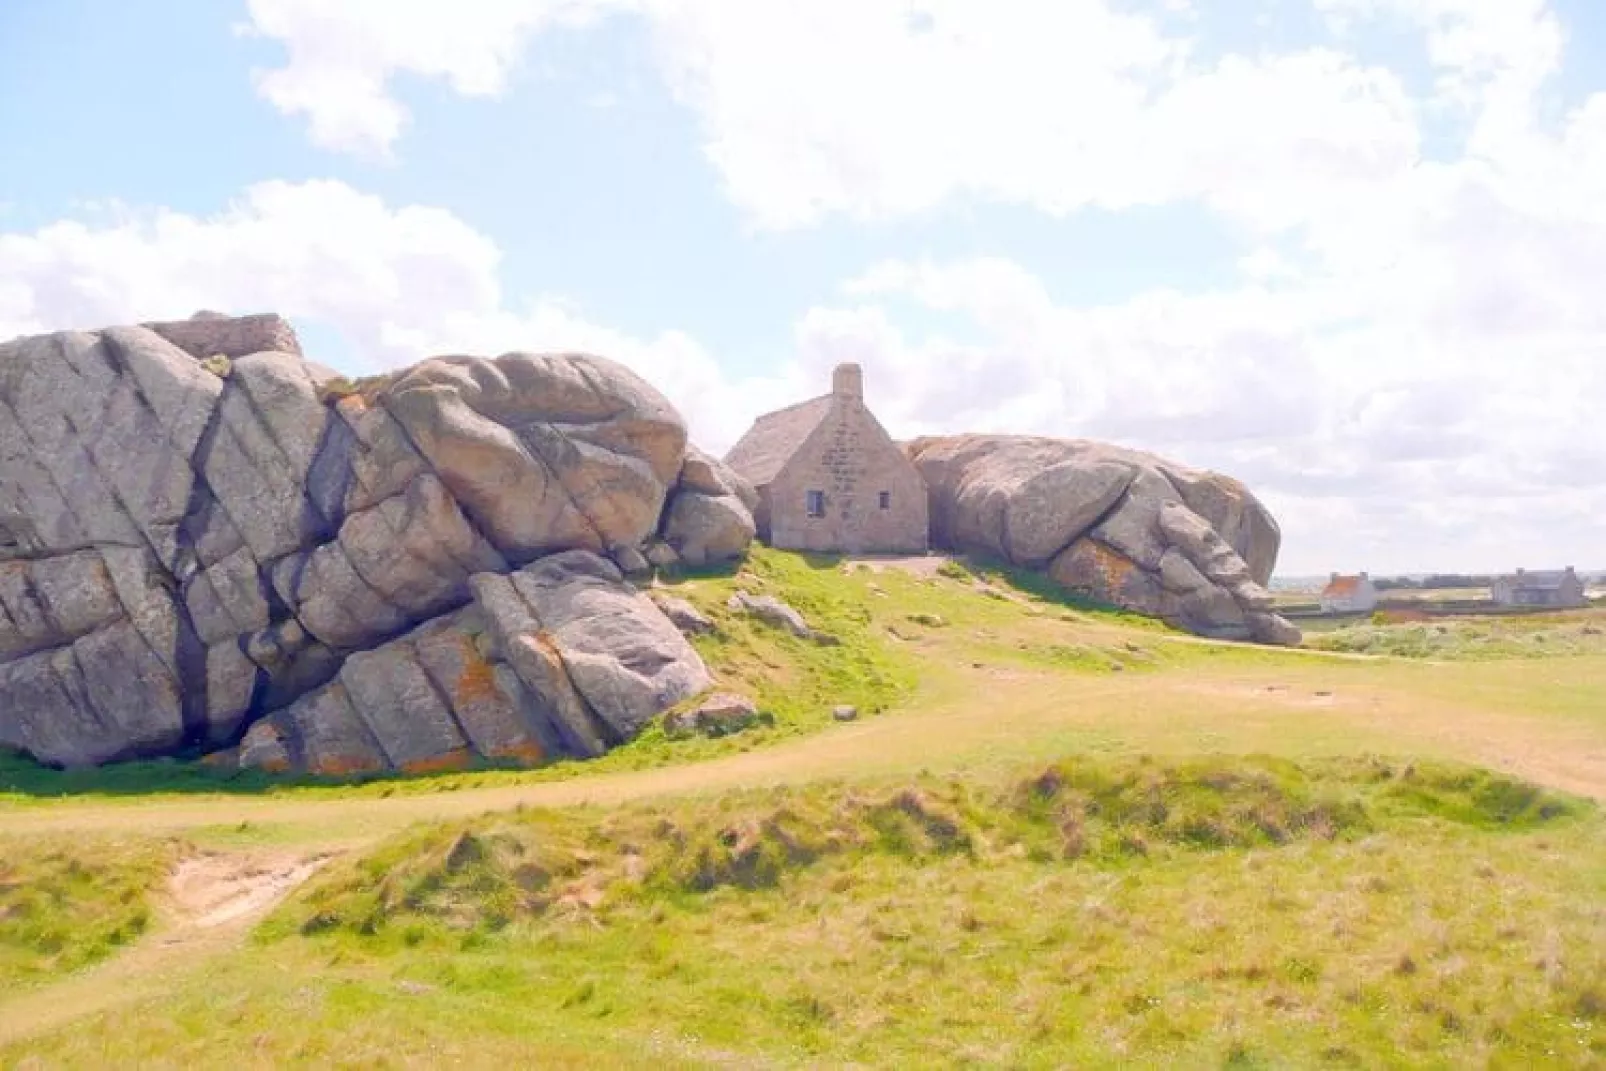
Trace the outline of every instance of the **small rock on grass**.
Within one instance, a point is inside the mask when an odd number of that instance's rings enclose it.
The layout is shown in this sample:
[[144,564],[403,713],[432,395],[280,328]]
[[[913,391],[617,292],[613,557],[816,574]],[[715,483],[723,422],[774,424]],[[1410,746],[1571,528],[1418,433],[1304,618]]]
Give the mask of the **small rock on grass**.
[[735,734],[760,724],[770,724],[773,719],[767,714],[760,711],[750,698],[732,693],[715,693],[702,701],[694,708],[671,715],[665,720],[664,729],[669,736],[679,738],[697,735],[713,738]]
[[706,634],[715,631],[715,623],[687,600],[659,592],[653,592],[651,597],[660,610],[684,635]]
[[857,720],[859,716],[858,710],[855,706],[843,704],[834,707],[832,713],[833,719],[839,722],[849,722]]

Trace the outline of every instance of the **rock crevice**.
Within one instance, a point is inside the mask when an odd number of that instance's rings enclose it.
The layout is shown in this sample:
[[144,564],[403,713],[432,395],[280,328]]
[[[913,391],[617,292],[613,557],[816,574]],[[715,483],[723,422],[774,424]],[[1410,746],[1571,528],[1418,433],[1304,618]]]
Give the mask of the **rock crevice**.
[[[448,765],[480,756],[521,761],[600,753],[635,734],[649,718],[709,685],[707,670],[671,623],[600,554],[640,555],[661,532],[690,460],[683,421],[655,390],[618,364],[581,354],[438,358],[357,386],[303,359],[293,329],[277,316],[203,317],[188,321],[29,337],[0,345],[0,744],[59,765],[82,765],[240,744],[242,763],[332,773]],[[684,524],[682,538],[704,562],[744,553],[752,530],[715,511]]]

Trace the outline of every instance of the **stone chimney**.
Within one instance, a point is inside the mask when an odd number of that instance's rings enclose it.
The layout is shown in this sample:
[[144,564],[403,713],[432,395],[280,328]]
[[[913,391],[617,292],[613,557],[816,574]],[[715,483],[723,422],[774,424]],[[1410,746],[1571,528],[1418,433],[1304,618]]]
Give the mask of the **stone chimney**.
[[861,366],[856,363],[843,363],[836,366],[833,373],[833,394],[842,398],[849,398],[859,401],[863,400],[863,375]]

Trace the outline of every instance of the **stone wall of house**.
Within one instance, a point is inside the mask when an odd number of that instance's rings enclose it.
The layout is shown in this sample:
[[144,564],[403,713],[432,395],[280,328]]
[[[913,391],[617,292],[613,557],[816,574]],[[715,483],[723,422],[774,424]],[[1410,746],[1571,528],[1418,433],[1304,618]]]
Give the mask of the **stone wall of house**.
[[[764,507],[771,545],[787,549],[857,553],[924,553],[928,546],[928,499],[923,479],[851,388],[837,392],[831,413],[814,431],[766,491]],[[823,493],[824,516],[809,516],[809,491]]]

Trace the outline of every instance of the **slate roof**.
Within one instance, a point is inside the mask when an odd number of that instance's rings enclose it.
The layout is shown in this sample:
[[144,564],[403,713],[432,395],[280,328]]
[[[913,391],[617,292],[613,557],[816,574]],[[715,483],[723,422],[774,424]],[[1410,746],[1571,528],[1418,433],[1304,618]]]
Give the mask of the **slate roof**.
[[1572,574],[1567,570],[1531,570],[1518,574],[1510,574],[1501,579],[1519,589],[1534,590],[1559,590]]
[[805,441],[830,413],[835,396],[827,394],[759,417],[750,429],[731,449],[724,458],[725,463],[757,488],[770,484]]

